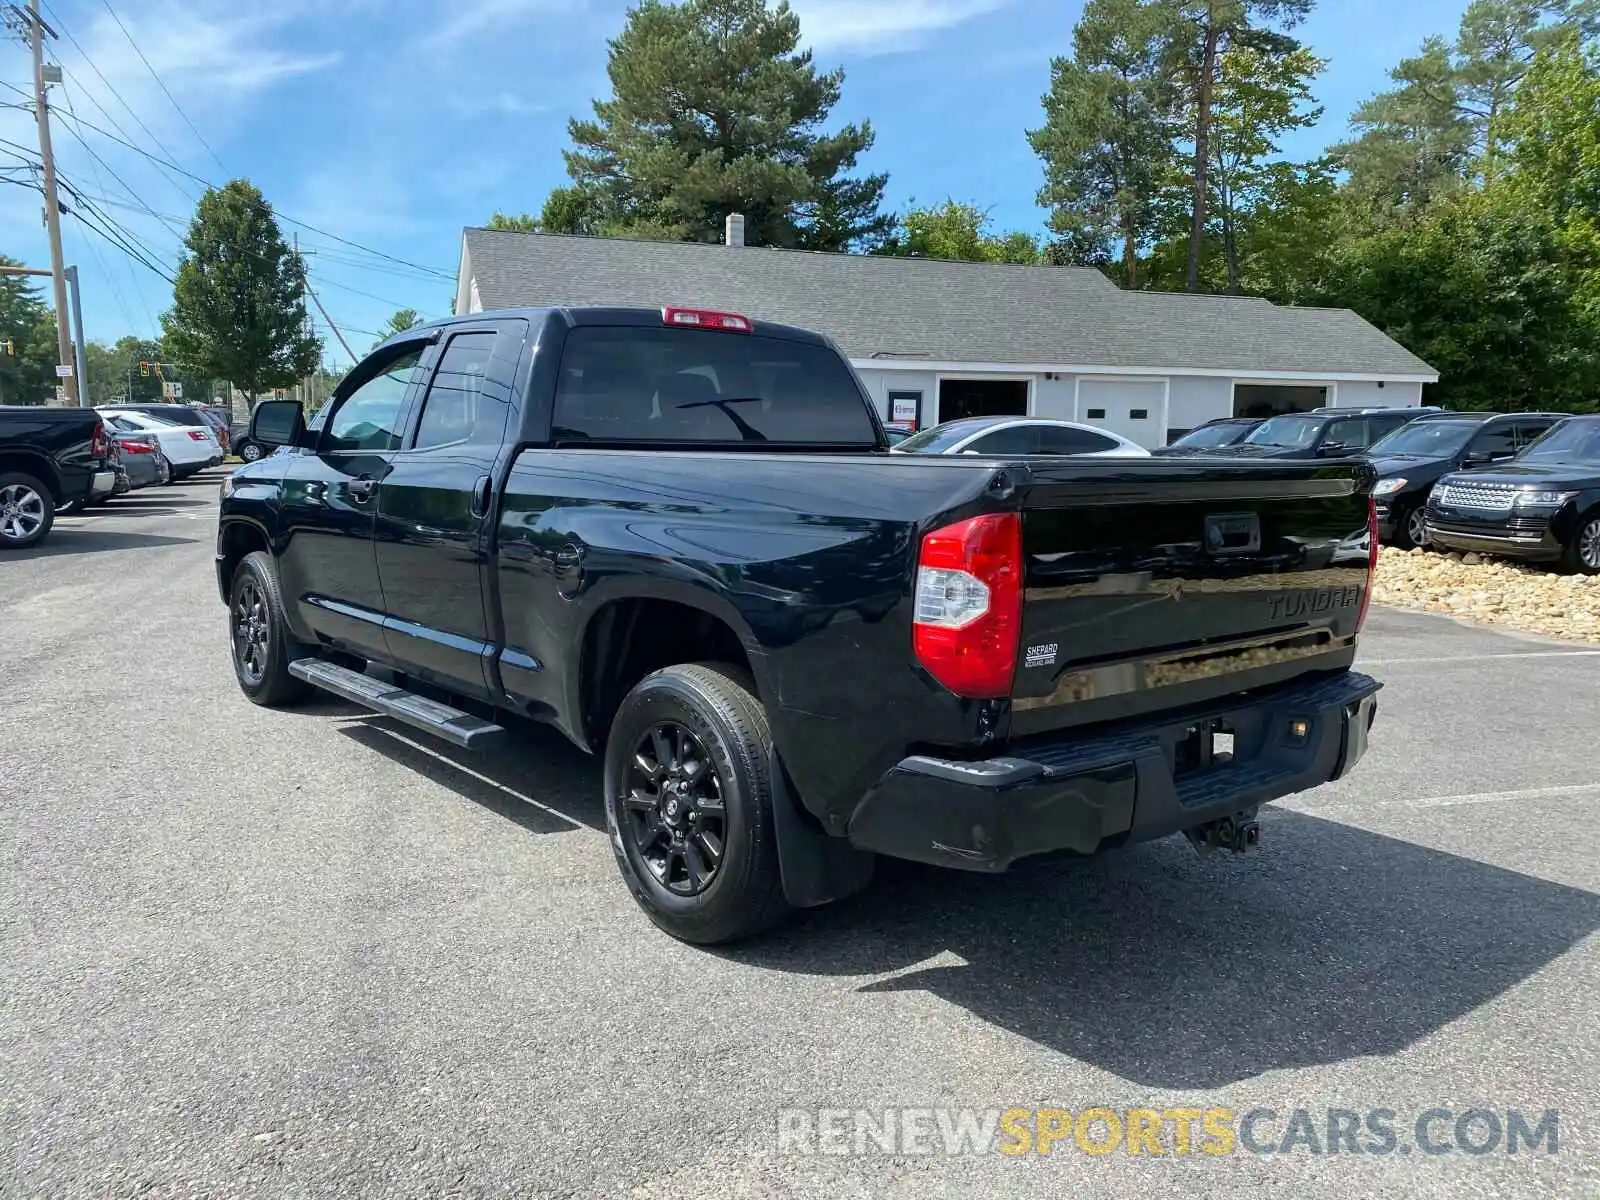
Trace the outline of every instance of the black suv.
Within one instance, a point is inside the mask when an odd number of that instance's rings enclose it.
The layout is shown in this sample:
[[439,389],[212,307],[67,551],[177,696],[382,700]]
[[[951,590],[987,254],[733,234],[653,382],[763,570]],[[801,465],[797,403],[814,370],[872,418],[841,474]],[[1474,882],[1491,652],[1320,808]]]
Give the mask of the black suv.
[[1152,450],[1152,454],[1166,456],[1184,456],[1210,453],[1218,449],[1236,444],[1264,422],[1262,417],[1224,417],[1214,419],[1183,433],[1165,446]]
[[1426,501],[1430,488],[1447,472],[1484,466],[1510,459],[1563,418],[1561,413],[1517,413],[1513,414],[1446,412],[1423,416],[1390,434],[1372,446],[1368,454],[1380,477],[1374,492],[1380,539],[1403,549],[1426,543]]
[[1427,533],[1432,544],[1456,550],[1483,552],[1531,561],[1554,562],[1571,571],[1600,575],[1600,415],[1564,418],[1538,440],[1499,467],[1446,474],[1429,494],[1426,512]]
[[1402,408],[1332,409],[1275,416],[1262,422],[1239,442],[1209,452],[1217,455],[1275,459],[1345,458],[1364,454],[1372,444],[1399,428],[1436,409]]

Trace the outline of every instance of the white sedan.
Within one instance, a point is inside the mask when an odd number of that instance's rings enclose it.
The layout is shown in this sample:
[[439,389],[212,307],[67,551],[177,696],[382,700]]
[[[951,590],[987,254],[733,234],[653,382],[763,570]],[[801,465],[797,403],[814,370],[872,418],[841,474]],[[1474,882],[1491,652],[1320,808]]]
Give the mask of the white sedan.
[[171,466],[173,480],[186,478],[209,466],[222,461],[223,455],[220,443],[210,426],[178,425],[137,410],[102,407],[97,410],[106,423],[118,432],[140,433],[155,437]]
[[1063,455],[1101,457],[1149,457],[1149,451],[1130,440],[1097,426],[1057,420],[1008,416],[963,418],[946,422],[913,435],[891,447],[892,454],[977,454],[1002,456],[1031,455]]

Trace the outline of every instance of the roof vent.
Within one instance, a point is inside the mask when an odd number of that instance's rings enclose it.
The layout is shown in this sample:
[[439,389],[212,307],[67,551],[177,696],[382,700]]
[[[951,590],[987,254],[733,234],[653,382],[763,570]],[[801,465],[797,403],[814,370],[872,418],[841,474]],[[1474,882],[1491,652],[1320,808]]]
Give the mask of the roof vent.
[[725,219],[725,245],[729,247],[743,247],[745,243],[745,218],[743,214],[737,213],[731,213]]

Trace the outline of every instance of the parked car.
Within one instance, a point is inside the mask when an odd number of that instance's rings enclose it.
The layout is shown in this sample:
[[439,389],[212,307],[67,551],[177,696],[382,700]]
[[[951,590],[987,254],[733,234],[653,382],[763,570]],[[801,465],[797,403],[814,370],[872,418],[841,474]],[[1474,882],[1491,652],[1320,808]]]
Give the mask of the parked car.
[[1234,445],[1263,423],[1266,418],[1236,417],[1226,417],[1215,419],[1189,431],[1165,446],[1152,450],[1153,455],[1176,456],[1208,453],[1223,447]]
[[1426,499],[1432,487],[1446,473],[1508,460],[1561,419],[1562,414],[1538,413],[1495,414],[1491,413],[1447,412],[1423,416],[1384,437],[1372,446],[1367,455],[1380,476],[1374,492],[1381,540],[1407,549],[1426,542]]
[[891,449],[898,454],[1041,455],[1058,455],[1116,457],[1148,457],[1149,451],[1128,439],[1094,426],[1050,419],[1009,417],[974,417],[948,421],[908,437]]
[[201,406],[178,403],[144,403],[108,406],[123,412],[141,412],[173,424],[210,430],[223,456],[227,453],[228,446],[226,429],[227,419],[216,415],[212,410]]
[[1426,534],[1433,545],[1453,550],[1482,552],[1535,562],[1556,563],[1568,571],[1600,575],[1600,416],[1566,417],[1514,457],[1496,467],[1445,474],[1429,494],[1426,510]]
[[148,434],[132,434],[118,430],[112,437],[120,448],[121,462],[129,481],[130,490],[169,483],[172,476],[170,463],[162,450],[158,439]]
[[[1047,852],[1084,852],[1184,832],[1198,848],[1249,851],[1260,837],[1259,805],[1344,775],[1365,751],[1380,684],[1351,670],[1376,562],[1366,463],[1220,464],[1137,458],[891,454],[872,403],[836,345],[816,333],[703,309],[511,309],[453,317],[393,336],[349,372],[313,432],[296,402],[262,402],[250,437],[283,450],[224,478],[215,559],[239,688],[258,705],[291,705],[319,687],[469,750],[504,737],[512,713],[546,720],[604,761],[603,806],[620,872],[657,925],[691,943],[722,943],[771,926],[792,906],[825,903],[866,886],[876,854],[989,873]],[[403,686],[358,669],[363,663],[400,672]]]
[[107,407],[99,410],[113,428],[118,432],[147,434],[157,439],[170,464],[173,481],[182,480],[222,461],[220,446],[209,424],[176,424],[146,410]]
[[0,406],[0,549],[20,549],[35,545],[48,536],[58,511],[111,494],[116,484],[115,452],[101,416],[89,409],[30,406]]
[[885,434],[891,448],[905,440],[917,431],[911,424],[891,422],[884,425]]
[[1304,413],[1285,414],[1266,419],[1238,442],[1212,451],[1221,456],[1281,459],[1315,459],[1359,457],[1376,441],[1419,417],[1424,410],[1414,407],[1372,409],[1330,409]]
[[270,452],[249,438],[249,421],[233,425],[230,429],[230,442],[233,454],[245,462],[255,462]]
[[193,407],[211,426],[216,436],[224,456],[230,454],[231,438],[231,416],[226,409],[215,406],[198,405]]

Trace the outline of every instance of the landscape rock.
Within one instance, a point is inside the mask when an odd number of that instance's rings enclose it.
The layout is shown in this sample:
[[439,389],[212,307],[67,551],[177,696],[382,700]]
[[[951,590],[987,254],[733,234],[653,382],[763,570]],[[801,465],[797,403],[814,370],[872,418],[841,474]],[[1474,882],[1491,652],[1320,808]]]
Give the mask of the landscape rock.
[[1443,554],[1417,549],[1406,551],[1386,547],[1381,550],[1373,594],[1373,602],[1411,610],[1444,613],[1480,623],[1492,624],[1550,637],[1600,644],[1600,576],[1563,575],[1540,566],[1526,566],[1473,554]]

